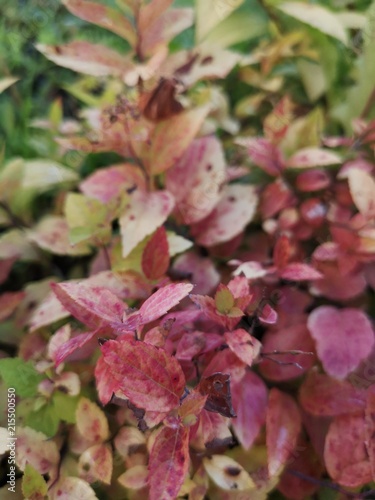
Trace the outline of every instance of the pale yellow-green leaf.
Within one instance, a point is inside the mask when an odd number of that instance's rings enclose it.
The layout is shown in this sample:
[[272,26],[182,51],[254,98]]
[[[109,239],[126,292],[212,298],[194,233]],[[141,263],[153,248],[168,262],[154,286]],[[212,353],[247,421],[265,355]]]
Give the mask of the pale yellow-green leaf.
[[229,289],[227,288],[222,288],[216,292],[215,297],[215,304],[218,311],[223,314],[227,314],[233,307],[235,302],[234,299],[233,295]]
[[327,8],[319,5],[301,2],[284,2],[276,7],[286,14],[310,26],[315,28],[324,33],[337,39],[346,45],[348,42],[348,37],[344,27],[340,20],[335,13],[331,11]]
[[0,79],[0,93],[1,93],[6,89],[12,85],[20,79],[16,77],[8,77]]
[[313,102],[323,95],[327,89],[327,82],[325,74],[322,67],[319,63],[313,62],[306,59],[299,59],[297,63],[297,67],[299,71],[306,93],[310,101]]
[[54,128],[57,128],[60,124],[63,118],[63,115],[62,102],[60,98],[56,98],[52,103],[49,110],[49,119]]
[[336,16],[345,28],[352,29],[363,29],[366,25],[366,16],[361,13],[357,12],[353,11],[348,11],[336,12]]
[[220,23],[245,1],[243,0],[196,0],[196,36],[197,42],[202,41],[206,36],[216,25]]
[[24,162],[24,170],[21,188],[26,189],[33,189],[39,192],[43,192],[48,189],[65,183],[73,183],[79,180],[77,173],[61,164],[52,160],[42,159],[37,159],[35,160],[29,160]]
[[42,500],[47,494],[48,489],[47,484],[42,475],[29,464],[27,464],[25,468],[23,477],[22,478],[22,491],[25,498],[26,499],[32,498],[34,500]]
[[213,28],[205,38],[204,42],[212,44],[216,47],[225,48],[243,41],[252,39],[266,33],[267,31],[267,19],[256,12],[254,13],[246,11],[242,12],[236,11]]
[[173,232],[169,231],[167,231],[167,238],[169,250],[169,254],[171,258],[172,257],[180,253],[184,252],[188,249],[192,247],[193,243],[193,242]]
[[[214,455],[203,459],[203,466],[210,477],[218,486],[224,490],[234,490],[241,491],[255,489],[256,485],[246,470],[237,462],[228,456],[222,455]],[[226,471],[237,471],[234,476]]]
[[19,190],[22,181],[24,169],[24,161],[18,158],[9,161],[0,171],[0,200],[8,202],[12,200],[17,190]]

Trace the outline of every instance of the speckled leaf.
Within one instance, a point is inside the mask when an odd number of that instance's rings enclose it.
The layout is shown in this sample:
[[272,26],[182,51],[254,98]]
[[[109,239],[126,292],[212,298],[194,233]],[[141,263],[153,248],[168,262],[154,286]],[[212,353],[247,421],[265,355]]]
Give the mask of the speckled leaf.
[[29,500],[43,500],[47,494],[47,484],[42,475],[36,470],[27,462],[22,479],[22,492],[25,498]]
[[293,398],[287,394],[282,392],[273,387],[269,393],[269,397],[266,420],[266,440],[268,456],[268,470],[271,477],[278,474],[283,468],[291,457],[296,446],[298,437],[301,429],[301,416],[297,405]]
[[225,340],[232,352],[234,352],[239,359],[249,366],[251,366],[256,358],[258,357],[262,345],[258,340],[250,335],[246,330],[242,329],[237,329],[229,332],[225,332],[224,336]]
[[17,439],[16,444],[16,463],[20,470],[24,471],[27,464],[28,463],[38,472],[43,475],[51,471],[59,463],[59,452],[55,442],[47,439],[47,436],[41,432],[36,431],[28,427],[18,427],[16,435]]
[[291,168],[306,168],[339,164],[342,162],[341,157],[332,151],[319,148],[310,147],[300,150],[287,160],[287,166]]
[[148,482],[150,489],[150,500],[175,500],[187,474],[190,461],[189,454],[189,428],[181,427],[175,428],[163,427],[157,434],[152,448],[150,452],[149,467],[149,477]]
[[105,484],[110,484],[111,480],[113,465],[113,461],[112,452],[109,445],[101,443],[93,446],[84,451],[84,452],[80,457],[78,463],[78,472],[80,477],[90,483],[97,481],[99,481]]
[[185,378],[178,361],[163,350],[149,344],[129,338],[125,339],[120,338],[118,341],[110,340],[104,343],[101,347],[105,361],[109,367],[113,377],[117,382],[118,389],[137,407],[152,411],[162,412],[171,410],[179,405],[179,400],[183,393],[185,385]]
[[242,491],[255,489],[256,485],[246,470],[237,462],[228,456],[222,455],[213,455],[210,457],[203,458],[203,466],[210,477],[218,486],[224,490],[233,490]]
[[79,402],[76,411],[76,426],[81,435],[88,441],[92,443],[100,443],[109,438],[109,432],[108,421],[103,411],[95,403],[84,397],[82,397]]

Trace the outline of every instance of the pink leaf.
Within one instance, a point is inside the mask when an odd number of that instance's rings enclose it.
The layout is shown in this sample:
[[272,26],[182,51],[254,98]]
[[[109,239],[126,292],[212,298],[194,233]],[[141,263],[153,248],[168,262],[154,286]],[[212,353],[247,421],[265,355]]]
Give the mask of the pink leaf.
[[4,283],[7,279],[13,266],[14,262],[16,262],[18,257],[13,257],[13,256],[8,258],[0,259],[0,284]]
[[250,158],[254,164],[261,168],[270,175],[278,177],[284,168],[285,162],[282,153],[278,147],[271,143],[268,139],[260,138],[251,138],[246,140],[246,146],[247,144]]
[[321,306],[316,309],[309,315],[308,322],[308,327],[312,336],[316,340],[318,357],[321,361],[326,372],[333,377],[343,379],[350,373],[359,366],[360,362],[370,354],[374,343],[374,333],[372,329],[370,321],[364,313],[358,309],[337,309],[331,306]]
[[322,279],[323,275],[311,266],[303,263],[294,262],[286,265],[279,273],[281,278],[295,281],[314,280]]
[[110,49],[101,44],[95,44],[85,41],[78,40],[65,45],[55,46],[50,46],[42,44],[37,44],[37,49],[44,54],[47,58],[60,66],[71,69],[78,72],[94,76],[121,76],[134,67],[132,63],[126,59],[123,54]]
[[187,224],[195,223],[207,216],[215,206],[219,200],[220,196],[220,189],[225,180],[225,159],[220,141],[213,136],[208,136],[195,139],[177,163],[167,172],[166,181],[166,188],[175,196],[177,209],[183,220]]
[[125,163],[97,170],[92,174],[80,183],[80,189],[85,195],[99,200],[104,204],[115,198],[121,199],[128,190],[135,188],[145,190],[145,181],[143,173],[133,164]]
[[28,427],[18,427],[17,430],[16,453],[16,465],[23,471],[27,463],[28,463],[41,474],[51,473],[59,461],[59,452],[55,442],[47,439],[47,437],[42,433]]
[[200,129],[209,110],[208,107],[200,107],[180,113],[172,117],[157,124],[151,136],[151,145],[145,156],[144,160],[150,170],[154,174],[159,174],[171,168],[182,156]]
[[65,308],[55,294],[51,291],[39,306],[35,310],[32,315],[29,321],[30,329],[31,332],[65,318],[69,316],[70,312]]
[[271,477],[279,473],[291,457],[296,446],[298,437],[301,429],[301,418],[298,407],[292,397],[274,388],[269,392],[269,397],[266,420],[266,441],[268,453],[268,470]]
[[146,324],[159,318],[162,316],[173,307],[177,305],[182,299],[186,297],[193,288],[193,285],[188,283],[173,283],[161,288],[147,299],[142,305],[139,311],[142,324]]
[[175,500],[187,474],[190,461],[189,454],[189,428],[181,427],[175,429],[164,426],[158,433],[150,453],[149,466],[149,474],[150,500]]
[[78,461],[78,472],[80,477],[90,483],[98,481],[108,485],[111,483],[111,479],[113,466],[113,458],[111,449],[108,444],[102,444],[104,443],[92,446],[83,452]]
[[84,397],[80,398],[76,411],[76,426],[79,432],[87,442],[94,444],[100,443],[108,439],[109,433],[108,421],[102,409],[97,404]]
[[184,390],[185,384],[185,377],[177,360],[167,354],[164,350],[143,342],[128,338],[121,338],[117,341],[111,340],[104,343],[101,347],[105,361],[109,368],[113,378],[117,381],[117,390],[121,390],[126,397],[136,406],[150,411],[163,412],[171,410],[179,405],[179,400]]
[[303,409],[312,414],[318,416],[336,416],[348,413],[353,413],[363,411],[366,405],[366,391],[355,387],[348,381],[340,381],[332,378],[325,374],[312,371],[304,381],[300,388],[299,400]]
[[133,47],[136,43],[137,37],[135,29],[132,24],[121,12],[95,2],[80,0],[63,0],[63,3],[71,13],[84,20],[109,30],[126,39]]
[[239,359],[249,366],[251,366],[256,358],[257,358],[261,349],[261,343],[256,339],[249,334],[246,330],[242,329],[238,329],[233,331],[224,333],[225,340],[232,352],[234,352]]
[[263,218],[267,219],[275,215],[283,209],[291,205],[293,200],[293,194],[291,190],[287,184],[280,178],[275,181],[267,186],[263,192],[261,198],[260,210]]
[[122,239],[123,257],[125,257],[147,236],[152,233],[165,222],[168,216],[172,211],[174,206],[174,198],[168,191],[157,191],[150,193],[137,190],[130,195],[130,200],[125,212],[119,219]]
[[0,295],[0,321],[2,321],[12,314],[25,296],[25,292],[7,292]]
[[[314,364],[316,358],[314,355],[302,354],[292,354],[272,355],[272,351],[281,351],[298,350],[306,352],[314,352],[314,343],[307,329],[305,323],[297,323],[275,330],[269,330],[265,335],[263,339],[263,346],[262,351],[266,353],[271,353],[268,357],[276,360],[267,359],[263,359],[260,365],[260,370],[263,376],[268,379],[278,381],[289,380],[300,376]],[[283,363],[298,363],[300,367],[293,365],[279,365],[276,361]]]
[[302,172],[298,175],[296,179],[296,185],[297,189],[303,192],[310,192],[322,190],[328,188],[331,182],[329,175],[322,169],[313,169]]
[[146,245],[142,255],[142,269],[146,277],[151,280],[159,279],[165,274],[168,269],[170,260],[169,253],[169,248],[165,229],[162,227],[158,228]]
[[89,343],[97,333],[96,331],[93,332],[83,333],[76,336],[70,339],[66,342],[57,348],[54,353],[52,359],[55,361],[56,367],[72,354],[76,351]]
[[194,289],[195,293],[204,295],[209,293],[220,283],[220,275],[211,259],[206,257],[203,257],[192,251],[190,252],[185,252],[174,261],[172,269],[178,272],[186,273],[190,282],[194,285]]
[[234,184],[227,186],[223,190],[221,199],[216,207],[208,217],[193,226],[192,231],[198,244],[209,247],[224,242],[228,241],[238,235],[254,217],[258,201],[258,197],[253,186],[249,185]]
[[291,168],[306,168],[329,165],[338,164],[342,161],[339,155],[331,151],[320,148],[309,147],[303,149],[299,151],[289,158],[287,162],[287,166]]
[[74,283],[70,282],[64,283],[55,283],[51,284],[52,290],[63,305],[75,318],[92,328],[97,329],[105,327],[109,327],[111,323],[121,323],[125,308],[125,304],[120,300],[111,292],[105,288],[92,286],[84,282]]
[[336,417],[331,424],[326,439],[324,453],[324,459],[327,470],[332,479],[342,485],[351,488],[356,488],[364,485],[372,480],[371,467],[364,443],[366,441],[365,422],[363,412],[355,415],[344,415]]
[[241,381],[232,384],[232,398],[233,406],[238,417],[232,420],[232,425],[236,435],[245,450],[250,449],[266,420],[267,398],[267,388],[263,381],[254,373],[249,370]]
[[102,404],[105,405],[109,403],[118,386],[117,380],[113,378],[111,367],[107,364],[102,355],[98,360],[95,367],[95,371],[96,387],[98,394],[99,399]]

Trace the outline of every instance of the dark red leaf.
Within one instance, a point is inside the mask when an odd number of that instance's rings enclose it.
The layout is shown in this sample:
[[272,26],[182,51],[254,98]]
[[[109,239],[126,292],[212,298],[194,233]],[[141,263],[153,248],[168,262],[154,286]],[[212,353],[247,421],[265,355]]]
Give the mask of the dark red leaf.
[[202,378],[197,388],[200,393],[204,395],[209,395],[205,404],[205,409],[209,411],[219,413],[226,417],[237,417],[232,406],[230,384],[230,375],[222,373],[215,373],[207,377]]
[[162,226],[157,229],[147,244],[143,252],[142,259],[142,269],[146,277],[151,280],[155,280],[158,279],[164,275],[168,269],[169,265],[169,248],[165,228]]

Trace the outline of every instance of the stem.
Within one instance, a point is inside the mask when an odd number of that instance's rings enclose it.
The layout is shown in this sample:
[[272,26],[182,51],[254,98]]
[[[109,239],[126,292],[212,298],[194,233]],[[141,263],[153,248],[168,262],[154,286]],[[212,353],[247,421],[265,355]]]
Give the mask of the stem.
[[21,229],[30,228],[30,226],[20,218],[12,212],[10,208],[7,204],[6,202],[0,201],[0,208],[4,210],[9,218],[13,226],[18,228]]
[[361,114],[360,113],[360,118],[362,119],[366,118],[369,113],[370,112],[372,107],[375,103],[375,88],[374,88],[369,97]]

